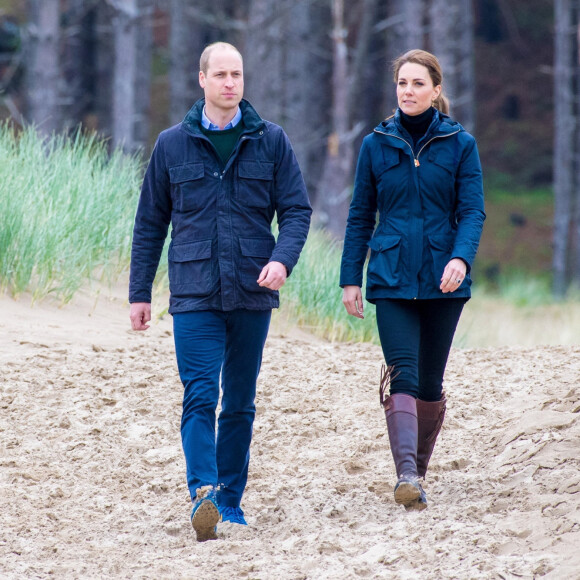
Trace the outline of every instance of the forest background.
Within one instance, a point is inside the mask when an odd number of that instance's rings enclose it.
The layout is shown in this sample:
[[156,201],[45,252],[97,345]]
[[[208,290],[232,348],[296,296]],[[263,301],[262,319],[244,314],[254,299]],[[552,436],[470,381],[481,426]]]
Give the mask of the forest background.
[[[445,74],[444,87],[452,102],[451,114],[476,136],[484,169],[488,218],[473,276],[480,288],[509,297],[520,305],[548,302],[554,298],[575,300],[580,273],[580,195],[576,186],[577,56],[578,3],[567,0],[350,0],[169,0],[0,0],[0,114],[15,128],[32,122],[40,134],[75,135],[78,128],[104,138],[109,153],[118,148],[140,160],[141,172],[159,131],[180,121],[202,92],[197,82],[199,55],[206,44],[222,39],[238,46],[245,58],[246,95],[263,117],[282,125],[290,137],[302,167],[315,210],[315,223],[340,242],[344,229],[358,150],[363,136],[396,108],[395,91],[390,65],[396,55],[419,46],[438,54]],[[569,115],[554,114],[554,96],[570,105],[556,109]],[[131,191],[133,207],[136,202],[137,191]]]
[[[579,0],[165,0],[0,0],[0,115],[7,120],[0,127],[0,447],[0,578],[256,578],[333,580],[337,578],[514,579],[577,580],[580,567],[580,340],[580,295],[572,288],[580,273]],[[306,177],[320,227],[313,228],[299,262],[282,291],[282,307],[273,317],[257,391],[251,467],[243,507],[250,526],[219,523],[219,541],[194,545],[179,433],[183,392],[175,362],[171,317],[162,315],[167,306],[166,268],[161,266],[153,300],[154,320],[146,334],[129,330],[127,280],[132,226],[145,164],[158,131],[180,121],[201,92],[197,84],[198,58],[204,44],[216,40],[233,41],[245,55],[246,95],[264,117],[281,124],[290,135]],[[395,89],[388,64],[394,56],[416,45],[434,51],[442,61],[454,114],[477,138],[484,168],[487,220],[474,273],[474,294],[462,314],[446,373],[447,415],[425,484],[430,508],[406,517],[392,500],[394,474],[377,387],[382,361],[371,304],[362,321],[345,314],[338,285],[341,237],[360,139],[393,110]]]

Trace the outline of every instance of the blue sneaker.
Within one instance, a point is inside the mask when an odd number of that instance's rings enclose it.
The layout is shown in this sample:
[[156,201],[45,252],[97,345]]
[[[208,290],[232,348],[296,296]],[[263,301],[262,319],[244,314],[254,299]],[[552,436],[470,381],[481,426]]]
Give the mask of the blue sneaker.
[[191,515],[191,522],[196,534],[198,542],[217,539],[217,524],[220,518],[220,514],[216,499],[216,488],[213,486],[204,486],[196,490],[196,500]]
[[222,522],[229,522],[247,526],[248,525],[244,517],[244,513],[240,507],[222,507],[220,511],[221,513]]

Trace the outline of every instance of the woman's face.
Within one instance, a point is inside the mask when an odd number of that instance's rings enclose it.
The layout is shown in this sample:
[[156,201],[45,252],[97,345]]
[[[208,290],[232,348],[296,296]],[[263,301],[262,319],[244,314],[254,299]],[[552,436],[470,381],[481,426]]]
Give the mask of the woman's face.
[[430,76],[428,70],[425,66],[416,63],[406,62],[399,70],[397,86],[397,95],[399,108],[406,114],[412,116],[419,115],[431,107],[432,103],[439,95],[441,91],[441,85],[434,86]]

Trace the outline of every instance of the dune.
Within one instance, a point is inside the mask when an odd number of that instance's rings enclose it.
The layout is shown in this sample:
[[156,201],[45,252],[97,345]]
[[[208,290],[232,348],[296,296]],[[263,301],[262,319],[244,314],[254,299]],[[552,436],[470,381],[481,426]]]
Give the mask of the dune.
[[382,353],[376,345],[327,343],[277,321],[268,339],[259,384],[250,476],[243,504],[250,526],[219,525],[217,541],[197,544],[188,519],[190,508],[179,435],[181,388],[174,359],[171,316],[156,321],[145,334],[129,331],[128,307],[122,296],[84,293],[67,306],[1,297],[0,344],[1,435],[0,456],[0,578],[253,578],[258,579],[443,578],[518,578],[579,579],[580,571],[580,345],[452,349],[445,384],[448,402],[447,418],[424,485],[430,502],[427,511],[407,513],[393,502],[394,471],[377,390]]

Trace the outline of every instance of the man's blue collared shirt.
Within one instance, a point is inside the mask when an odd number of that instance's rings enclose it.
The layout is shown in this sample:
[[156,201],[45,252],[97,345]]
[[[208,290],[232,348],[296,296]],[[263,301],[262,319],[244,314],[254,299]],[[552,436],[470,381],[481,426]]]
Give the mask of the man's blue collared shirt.
[[[201,123],[203,128],[207,130],[216,131],[221,130],[217,125],[213,124],[207,116],[205,110],[205,105],[202,110]],[[241,121],[242,115],[240,107],[239,106],[235,115],[231,121],[225,126],[223,130],[230,129],[234,127]]]

